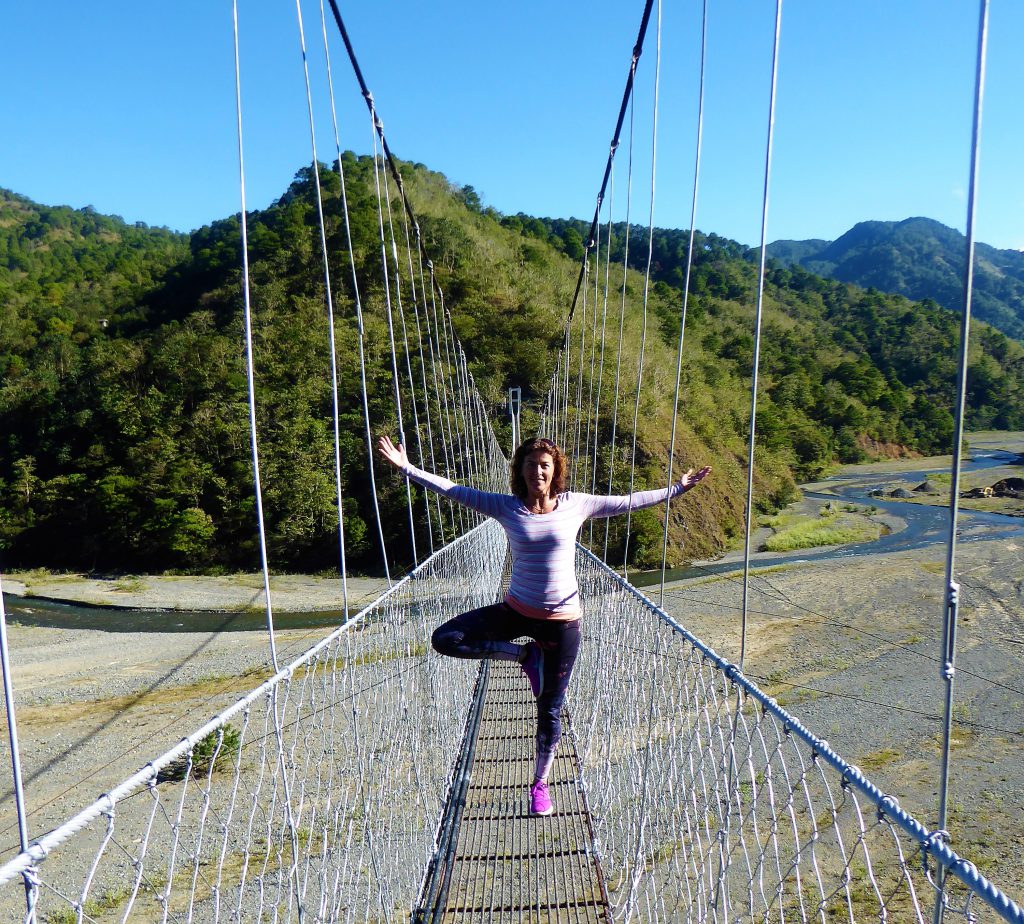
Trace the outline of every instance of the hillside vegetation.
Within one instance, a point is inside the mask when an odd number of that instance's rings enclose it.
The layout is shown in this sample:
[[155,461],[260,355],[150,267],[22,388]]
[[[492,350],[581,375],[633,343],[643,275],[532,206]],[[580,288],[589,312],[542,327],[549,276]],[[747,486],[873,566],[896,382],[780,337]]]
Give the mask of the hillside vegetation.
[[[916,299],[930,299],[949,309],[959,311],[963,303],[963,275],[967,239],[957,231],[928,218],[911,218],[898,222],[871,221],[859,223],[835,241],[776,241],[768,246],[768,254],[784,265],[797,264],[815,274]],[[974,315],[1017,339],[1024,339],[1024,253],[1014,250],[1001,250],[979,242],[976,246],[972,306]]]
[[[0,540],[5,564],[119,570],[218,570],[258,566],[242,341],[239,217],[226,218],[185,237],[68,209],[43,207],[6,192],[0,200],[0,287],[4,311],[0,334]],[[933,302],[916,303],[815,276],[800,267],[774,268],[767,283],[758,428],[757,505],[770,511],[794,496],[796,481],[817,476],[831,464],[876,454],[945,451],[950,447],[958,320]],[[248,217],[262,481],[272,568],[316,571],[336,567],[337,547],[327,321],[312,171],[304,168],[278,202]],[[506,215],[482,207],[471,187],[455,188],[441,175],[407,162],[400,168],[469,366],[505,446],[509,438],[501,407],[509,385],[523,386],[529,433],[555,364],[582,251],[581,223]],[[684,352],[680,464],[713,463],[716,474],[673,512],[671,560],[714,555],[741,535],[756,271],[744,247],[711,234],[698,236]],[[379,570],[366,455],[354,305],[338,172],[322,167],[339,363],[342,473],[350,567]],[[664,483],[687,234],[660,230],[656,235],[638,438],[638,487]],[[372,159],[343,156],[355,269],[362,297],[370,415],[374,431],[396,431]],[[1024,349],[997,331],[977,324],[971,357],[971,427],[1023,428]],[[643,305],[644,278],[632,270],[627,276],[614,490],[627,486]],[[388,548],[408,563],[404,486],[390,471],[377,473]],[[660,557],[660,510],[633,515],[630,557],[641,566]],[[647,257],[646,231],[613,227],[613,260],[630,237],[630,263]],[[610,372],[597,423],[603,447],[610,437]],[[398,294],[411,330],[416,318],[405,268]],[[617,330],[620,294],[608,294],[608,331]],[[576,315],[592,329],[599,290]],[[612,557],[622,552],[624,521],[609,535]],[[614,335],[601,352],[607,370],[617,361]],[[600,454],[597,484],[608,485],[607,448]],[[406,394],[406,430],[416,450]],[[584,399],[593,392],[585,362]],[[419,380],[418,356],[409,363]]]

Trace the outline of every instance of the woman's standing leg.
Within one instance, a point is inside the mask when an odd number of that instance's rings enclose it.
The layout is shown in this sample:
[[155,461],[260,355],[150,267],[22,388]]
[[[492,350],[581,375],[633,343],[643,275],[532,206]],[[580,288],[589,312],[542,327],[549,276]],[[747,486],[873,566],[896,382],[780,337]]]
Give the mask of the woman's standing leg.
[[546,815],[553,811],[547,789],[547,781],[562,732],[560,716],[572,670],[577,657],[580,641],[580,624],[578,619],[570,621],[551,621],[538,626],[534,636],[544,652],[544,680],[542,692],[537,700],[536,764],[531,794],[531,813]]

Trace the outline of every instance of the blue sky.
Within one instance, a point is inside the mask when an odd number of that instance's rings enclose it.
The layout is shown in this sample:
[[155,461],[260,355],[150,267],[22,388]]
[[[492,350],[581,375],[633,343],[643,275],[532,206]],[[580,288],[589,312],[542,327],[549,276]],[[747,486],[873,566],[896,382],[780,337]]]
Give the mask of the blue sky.
[[[47,204],[90,205],[128,220],[189,230],[239,209],[230,0],[186,0],[160,5],[112,0],[85,5],[12,3],[6,11],[0,106],[0,185]],[[354,4],[341,0],[341,7],[393,151],[474,187],[486,203],[504,212],[591,218],[643,4],[614,0],[575,4],[523,0],[516,4],[391,0]],[[927,216],[964,230],[978,12],[975,0],[784,0],[768,238],[835,238],[858,221]],[[705,141],[696,226],[751,245],[759,240],[774,3],[769,0],[710,0]],[[282,193],[311,154],[294,0],[239,0],[248,206],[263,207]],[[992,0],[977,230],[979,239],[1000,247],[1024,248],[1024,112],[1024,5],[1017,0]],[[666,2],[662,13],[655,221],[662,226],[689,227],[693,175],[700,3]],[[653,22],[638,75],[631,219],[646,223],[649,205],[652,93],[656,37]],[[368,117],[328,11],[328,28],[343,147],[365,154],[372,146]],[[333,160],[334,146],[325,86],[318,3],[303,0],[320,160]],[[625,217],[627,148],[617,157],[615,218]]]

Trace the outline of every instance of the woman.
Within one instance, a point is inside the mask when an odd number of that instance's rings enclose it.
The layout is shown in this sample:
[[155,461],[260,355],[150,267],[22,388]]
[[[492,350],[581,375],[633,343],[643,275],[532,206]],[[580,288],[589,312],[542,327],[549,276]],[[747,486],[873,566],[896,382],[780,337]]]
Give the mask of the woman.
[[[575,568],[575,540],[583,523],[590,517],[608,517],[661,503],[694,487],[710,473],[710,467],[688,471],[669,488],[608,497],[566,492],[567,459],[561,449],[548,439],[530,438],[517,449],[511,463],[511,495],[486,492],[463,486],[410,465],[403,445],[395,446],[388,436],[380,436],[377,446],[381,455],[414,482],[499,521],[507,533],[512,556],[512,574],[505,601],[464,613],[438,627],[431,638],[434,649],[445,656],[474,659],[489,658],[519,662],[529,681],[538,709],[536,764],[530,794],[532,815],[548,815],[553,812],[547,781],[561,733],[560,713],[579,646],[581,614]],[[511,641],[523,635],[534,640],[524,646]]]

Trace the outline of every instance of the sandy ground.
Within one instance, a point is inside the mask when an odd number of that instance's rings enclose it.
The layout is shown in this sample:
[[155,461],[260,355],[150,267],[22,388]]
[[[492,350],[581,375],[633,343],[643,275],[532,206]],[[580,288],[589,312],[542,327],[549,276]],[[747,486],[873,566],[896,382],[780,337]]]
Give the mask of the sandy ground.
[[[745,672],[803,722],[929,827],[936,827],[945,687],[941,679],[944,549],[925,552],[899,553],[800,565],[753,573],[748,616]],[[953,834],[952,844],[1018,899],[1024,859],[1024,542],[991,541],[963,545],[958,557],[963,599],[958,630],[948,828]],[[700,579],[670,586],[666,606],[693,632],[731,661],[740,658],[742,580],[735,575]]]
[[[79,574],[56,574],[42,570],[29,572],[13,572],[3,577],[3,590],[11,595],[40,597],[55,601],[121,608],[229,612],[259,611],[266,608],[266,595],[263,576],[259,574],[241,574],[221,577],[189,576],[126,576],[103,578],[90,577]],[[274,609],[283,612],[337,611],[343,608],[344,593],[339,577],[326,578],[306,575],[275,575],[270,578],[270,596]],[[358,609],[375,599],[387,585],[381,578],[348,577],[347,590],[350,609]]]
[[[930,827],[936,823],[944,686],[940,676],[944,548],[925,552],[887,554],[814,564],[787,565],[755,575],[752,584],[745,669],[753,679]],[[8,629],[31,835],[44,833],[259,683],[269,672],[268,640],[264,632],[116,633],[12,624]],[[958,641],[949,825],[953,846],[1019,899],[1024,858],[1024,549],[1019,541],[965,543],[957,557],[964,597]],[[233,610],[263,607],[261,578],[138,578],[98,581],[33,573],[4,577],[4,590],[18,590],[16,579],[31,593],[106,605]],[[741,582],[732,574],[678,581],[668,586],[667,608],[728,659],[739,658]],[[339,609],[339,580],[275,576],[270,587],[276,609]],[[11,786],[4,772],[0,784],[0,861],[14,855],[18,840]],[[282,664],[299,655],[327,633],[323,628],[279,631],[275,637]],[[380,586],[355,582],[353,600],[373,598]],[[936,460],[915,460],[906,467],[923,468]],[[9,764],[5,733],[0,764]]]

